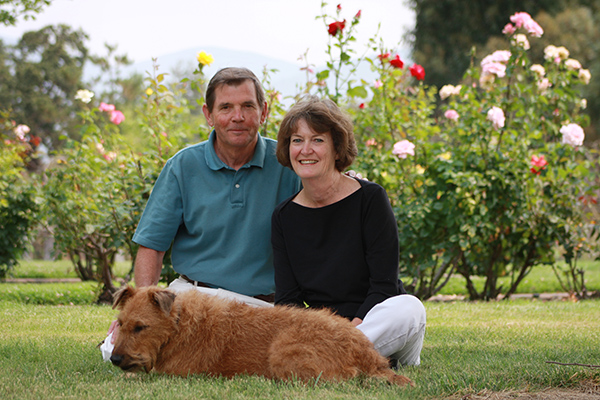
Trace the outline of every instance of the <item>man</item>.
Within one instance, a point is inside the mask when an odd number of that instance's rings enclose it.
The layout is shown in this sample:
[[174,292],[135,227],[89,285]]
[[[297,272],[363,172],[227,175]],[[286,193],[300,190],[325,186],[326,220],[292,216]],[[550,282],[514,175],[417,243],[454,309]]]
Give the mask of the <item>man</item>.
[[276,141],[261,137],[258,132],[267,115],[267,105],[260,82],[250,70],[239,68],[226,68],[218,72],[209,82],[203,111],[209,125],[214,128],[208,141],[183,149],[167,162],[157,181],[132,241],[140,245],[135,265],[135,282],[138,287],[158,284],[164,254],[172,243],[173,268],[183,276],[172,284],[176,290],[192,286],[225,290],[251,297],[271,295],[274,291],[272,256],[270,245],[270,216],[276,205],[299,190],[299,179],[290,171],[279,164],[275,156]]
[[[172,244],[172,261],[174,270],[182,275],[169,286],[175,291],[193,289],[228,298],[234,298],[256,306],[271,306],[273,294],[275,290],[270,239],[270,219],[275,206],[298,191],[300,187],[299,178],[290,170],[280,165],[275,156],[276,141],[261,137],[258,132],[267,115],[267,105],[260,82],[250,70],[243,68],[226,68],[217,72],[208,85],[203,111],[209,125],[214,128],[208,140],[181,150],[167,162],[158,178],[133,238],[140,245],[135,262],[134,279],[137,287],[156,285],[159,280],[165,253]],[[114,321],[109,330],[109,335],[116,326]]]

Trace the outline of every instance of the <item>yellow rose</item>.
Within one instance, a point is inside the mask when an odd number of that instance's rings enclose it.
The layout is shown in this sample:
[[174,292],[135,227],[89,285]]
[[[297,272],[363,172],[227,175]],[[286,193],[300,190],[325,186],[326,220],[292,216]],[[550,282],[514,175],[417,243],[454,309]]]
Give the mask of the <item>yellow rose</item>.
[[447,152],[440,154],[438,157],[443,160],[448,161],[451,159],[451,154],[450,152]]
[[151,88],[147,88],[145,92],[147,96],[148,95],[149,96],[153,94],[153,90]]
[[214,57],[212,55],[208,54],[204,51],[202,51],[198,53],[197,58],[198,62],[203,65],[207,66],[213,63],[214,59]]

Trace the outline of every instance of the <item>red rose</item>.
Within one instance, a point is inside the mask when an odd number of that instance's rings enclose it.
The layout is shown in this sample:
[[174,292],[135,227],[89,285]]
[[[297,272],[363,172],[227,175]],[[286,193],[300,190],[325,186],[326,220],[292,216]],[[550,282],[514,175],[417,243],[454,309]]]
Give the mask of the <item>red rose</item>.
[[355,16],[354,18],[356,19],[360,19],[362,14],[361,11],[363,10],[359,10]]
[[332,36],[336,36],[338,32],[338,31],[342,31],[345,27],[345,22],[347,21],[343,20],[345,21],[337,21],[330,24],[329,25],[328,33]]
[[383,62],[388,59],[391,55],[388,51],[387,53],[383,53],[378,55],[377,57],[379,58],[381,62]]
[[423,80],[425,76],[425,71],[423,67],[421,65],[417,64],[413,64],[409,69],[412,76],[414,77],[418,80]]
[[532,155],[531,160],[531,164],[532,166],[530,170],[533,174],[540,175],[542,170],[545,169],[546,165],[548,164],[546,160],[544,155],[539,156],[539,157],[535,155]]
[[359,106],[360,109],[364,109],[365,108],[365,104],[363,103],[362,102]]
[[403,61],[401,61],[400,57],[397,53],[394,58],[390,60],[390,63],[393,67],[401,69],[404,65]]

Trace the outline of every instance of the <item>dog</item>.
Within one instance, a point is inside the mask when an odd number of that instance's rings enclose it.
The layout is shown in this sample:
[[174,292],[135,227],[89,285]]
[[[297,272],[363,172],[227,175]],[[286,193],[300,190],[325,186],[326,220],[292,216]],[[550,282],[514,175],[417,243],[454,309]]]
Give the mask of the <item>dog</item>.
[[316,381],[340,381],[360,376],[383,378],[393,385],[415,385],[409,378],[396,374],[389,366],[388,360],[375,351],[371,342],[349,321],[326,310],[313,310],[284,306],[265,308],[252,307],[237,301],[226,300],[192,290],[179,294],[157,287],[134,288],[127,286],[115,293],[113,308],[121,310],[118,317],[120,328],[111,357],[111,362],[125,371],[149,371],[182,376],[197,374],[231,377],[241,374],[258,375],[273,379],[285,381],[297,379],[305,382]]

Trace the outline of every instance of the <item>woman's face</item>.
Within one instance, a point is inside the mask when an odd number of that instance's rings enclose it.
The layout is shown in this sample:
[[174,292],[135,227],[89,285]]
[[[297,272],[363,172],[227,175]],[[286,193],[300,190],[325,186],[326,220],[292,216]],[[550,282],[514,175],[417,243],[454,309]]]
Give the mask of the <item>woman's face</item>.
[[330,132],[318,133],[312,130],[305,120],[299,120],[297,124],[297,130],[290,136],[289,154],[292,168],[299,177],[304,180],[322,177],[337,171],[335,167],[335,162],[338,157],[334,147],[333,140]]

